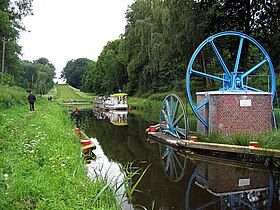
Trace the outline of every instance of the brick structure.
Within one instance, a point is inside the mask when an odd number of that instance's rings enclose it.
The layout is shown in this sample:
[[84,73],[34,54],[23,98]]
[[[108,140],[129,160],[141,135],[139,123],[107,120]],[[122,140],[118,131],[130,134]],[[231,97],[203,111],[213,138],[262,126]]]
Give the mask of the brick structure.
[[[222,133],[228,135],[237,133],[252,134],[260,134],[268,132],[272,129],[272,122],[271,93],[263,92],[231,92],[212,91],[208,92],[203,92],[197,93],[197,99],[198,103],[207,97],[209,100],[209,104],[199,110],[200,114],[204,117],[209,124],[209,128],[208,132],[215,132]],[[197,127],[198,132],[205,133],[207,132],[202,124],[199,121]]]

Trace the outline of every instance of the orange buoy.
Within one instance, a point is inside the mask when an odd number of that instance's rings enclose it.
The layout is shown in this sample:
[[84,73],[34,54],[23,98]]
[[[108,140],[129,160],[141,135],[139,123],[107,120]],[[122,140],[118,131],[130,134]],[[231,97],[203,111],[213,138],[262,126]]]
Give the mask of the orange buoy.
[[250,147],[260,148],[260,146],[259,142],[253,141],[252,140],[249,144]]
[[197,142],[195,141],[199,141],[198,140],[197,136],[190,136],[190,141]]

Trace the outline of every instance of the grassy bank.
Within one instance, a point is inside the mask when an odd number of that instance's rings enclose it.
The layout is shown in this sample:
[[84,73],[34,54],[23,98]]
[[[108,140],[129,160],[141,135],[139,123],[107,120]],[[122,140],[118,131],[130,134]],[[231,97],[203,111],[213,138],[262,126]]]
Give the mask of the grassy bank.
[[[220,134],[214,133],[208,136],[199,135],[200,142],[201,141],[215,143],[229,144],[236,145],[242,145],[246,146],[249,145],[250,141],[258,141],[262,148],[280,149],[280,110],[276,108],[275,111],[275,116],[277,124],[278,130],[274,130],[264,135],[256,136],[254,135],[238,134],[231,136],[224,136]],[[135,113],[148,121],[158,122],[159,118],[160,111],[162,104],[162,102],[168,93],[158,94],[151,95],[146,98],[141,98],[133,97],[129,98],[128,103],[129,105]],[[191,131],[196,131],[197,120],[188,104],[186,104],[187,110],[187,117],[189,122],[189,126]],[[183,101],[187,101],[182,94],[183,93],[179,93],[179,94]]]
[[1,109],[5,109],[10,107],[16,104],[22,104],[27,103],[27,99],[28,93],[24,89],[17,87],[4,86],[0,85],[0,107]]
[[53,95],[54,96],[54,100],[57,100],[63,102],[75,102],[88,101],[92,102],[94,97],[94,95],[92,94],[82,92],[79,90],[72,87],[68,84],[58,84],[50,91],[49,95]]
[[[73,132],[74,125],[70,120],[65,110],[60,106],[54,103],[40,102],[35,105],[36,112],[29,112],[27,106],[15,106],[9,109],[4,110],[0,115],[0,205],[2,209],[108,209],[116,209],[116,203],[114,194],[109,188],[105,180],[100,179],[96,179],[92,182],[87,178],[84,163],[80,156],[81,148],[77,138]],[[99,194],[103,189],[103,193]]]

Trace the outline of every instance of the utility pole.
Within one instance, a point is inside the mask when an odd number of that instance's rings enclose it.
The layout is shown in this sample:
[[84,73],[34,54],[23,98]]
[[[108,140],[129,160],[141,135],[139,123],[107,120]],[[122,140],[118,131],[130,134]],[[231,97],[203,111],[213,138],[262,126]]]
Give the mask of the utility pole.
[[4,36],[3,40],[3,44],[2,57],[1,73],[1,82],[3,82],[4,72],[4,66],[5,52],[5,47],[6,41]]

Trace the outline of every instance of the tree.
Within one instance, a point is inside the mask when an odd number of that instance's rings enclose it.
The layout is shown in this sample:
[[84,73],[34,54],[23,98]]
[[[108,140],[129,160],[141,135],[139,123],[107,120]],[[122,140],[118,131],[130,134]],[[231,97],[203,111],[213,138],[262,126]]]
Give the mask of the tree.
[[76,88],[80,88],[82,85],[82,83],[83,75],[84,77],[88,64],[92,61],[86,58],[79,58],[79,59],[68,61],[61,74],[61,78],[63,78],[67,79],[67,83]]
[[26,29],[22,25],[21,19],[24,17],[32,14],[32,0],[1,0],[0,3],[0,42],[1,64],[1,68],[2,66],[1,73],[3,79],[3,73],[5,73],[16,79],[18,75],[18,66],[20,50],[21,50],[17,42],[18,36],[19,38],[19,33]]

